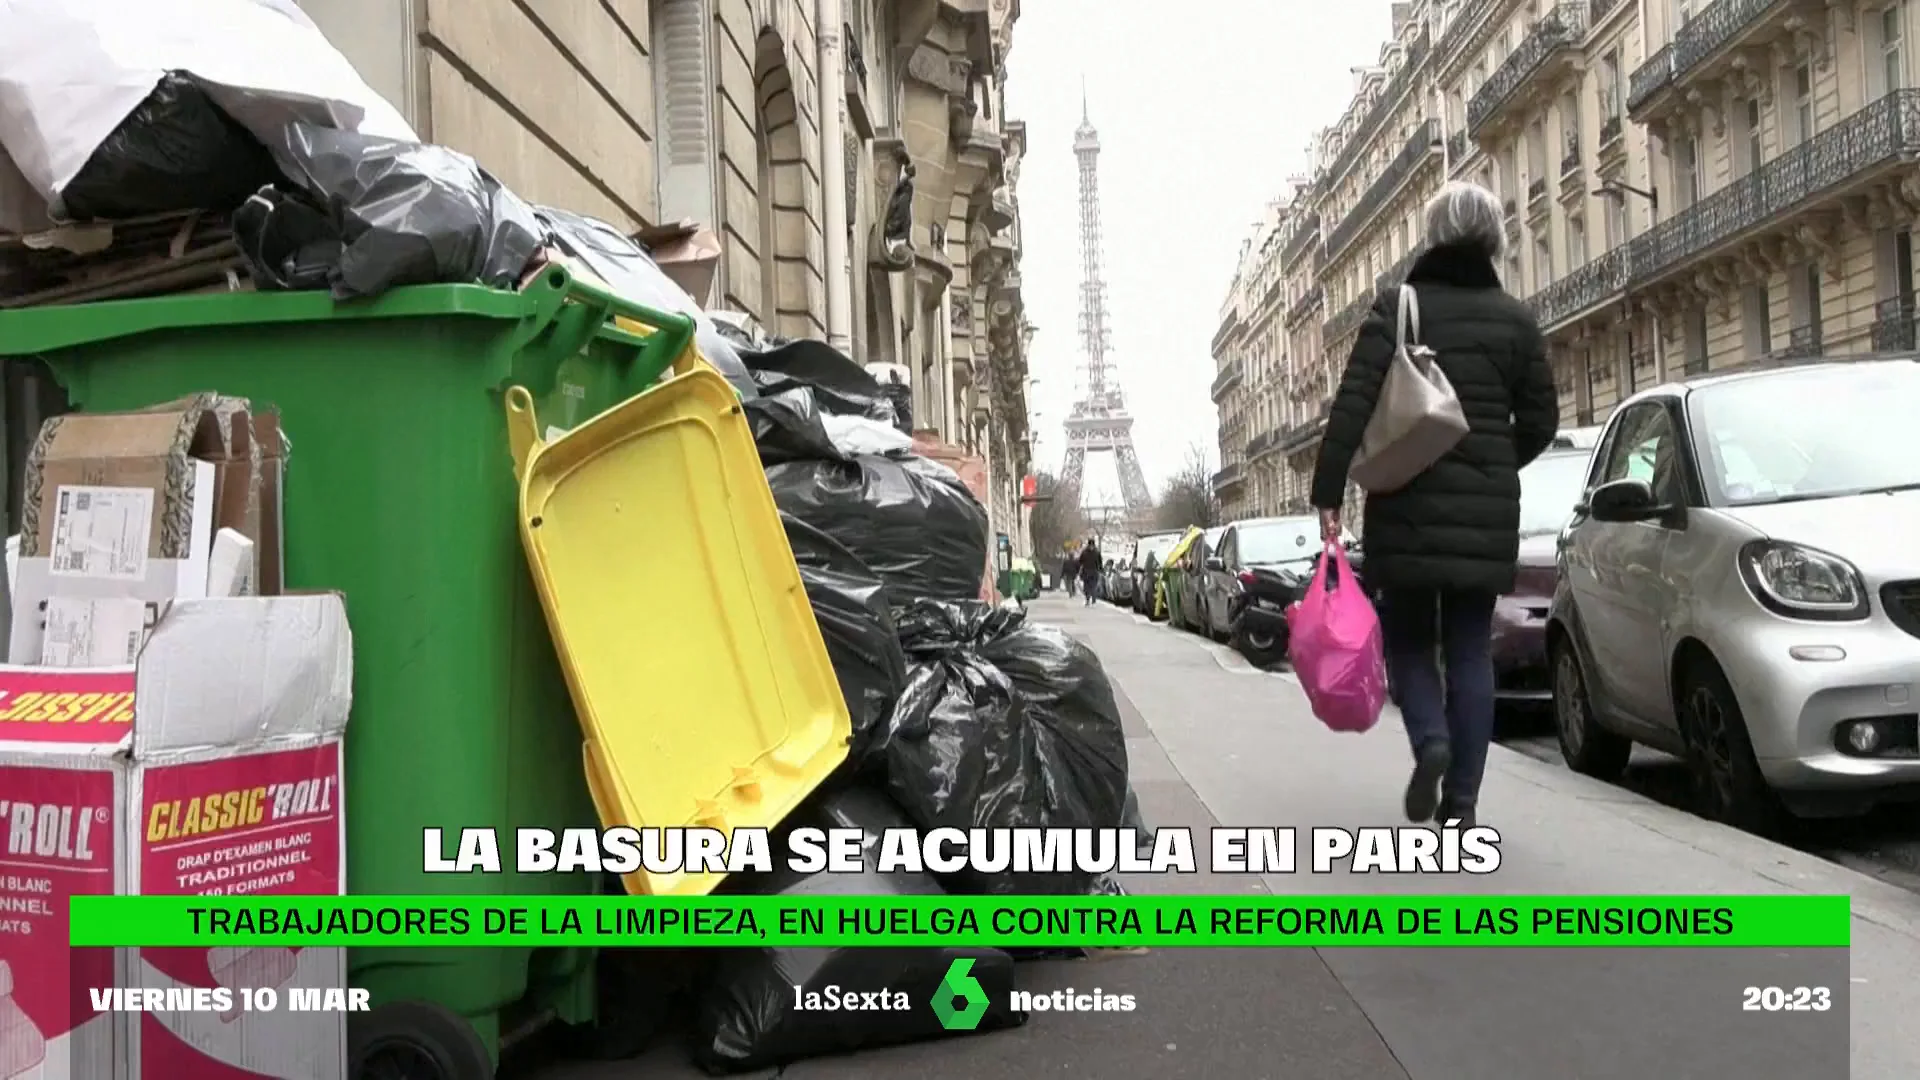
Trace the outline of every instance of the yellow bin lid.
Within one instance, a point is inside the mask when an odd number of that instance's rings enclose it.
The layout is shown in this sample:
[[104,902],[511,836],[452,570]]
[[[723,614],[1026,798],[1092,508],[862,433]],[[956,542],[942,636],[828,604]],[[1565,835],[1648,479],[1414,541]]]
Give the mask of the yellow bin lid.
[[[543,443],[530,394],[516,386],[507,393],[508,426],[520,482],[519,530],[583,730],[586,776],[603,826],[773,828],[846,759],[851,723],[737,396],[728,381],[705,365],[694,366],[569,431]],[[725,877],[718,873],[648,873],[644,869],[625,878],[630,893],[704,896]]]

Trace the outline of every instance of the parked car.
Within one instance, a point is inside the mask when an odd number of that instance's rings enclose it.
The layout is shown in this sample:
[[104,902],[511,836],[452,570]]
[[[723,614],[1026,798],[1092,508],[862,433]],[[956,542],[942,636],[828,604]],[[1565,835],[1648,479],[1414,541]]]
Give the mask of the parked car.
[[1492,644],[1497,699],[1507,704],[1546,705],[1552,702],[1552,682],[1546,647],[1546,625],[1557,581],[1557,551],[1560,535],[1571,520],[1585,490],[1589,466],[1601,427],[1570,430],[1556,438],[1555,445],[1521,471],[1519,567],[1514,591],[1498,599],[1494,611]]
[[1204,530],[1178,561],[1174,569],[1178,582],[1169,589],[1169,597],[1177,597],[1177,603],[1170,602],[1170,622],[1178,628],[1204,634],[1209,632],[1205,603],[1206,561],[1216,547],[1227,526],[1216,526]]
[[1130,606],[1136,614],[1151,615],[1156,583],[1160,563],[1185,534],[1185,529],[1146,533],[1136,541],[1131,561]]
[[1634,742],[1680,755],[1691,764],[1707,814],[1764,832],[1794,813],[1845,813],[1913,793],[1920,780],[1920,741],[1914,703],[1920,681],[1920,466],[1920,363],[1905,358],[1779,366],[1655,388],[1636,395],[1616,410],[1593,458],[1587,495],[1566,532],[1548,630],[1556,724],[1565,761],[1579,771],[1608,779],[1622,773]]
[[[1319,520],[1315,515],[1252,519],[1232,524],[1221,537],[1219,552],[1205,563],[1208,572],[1206,601],[1212,633],[1225,635],[1238,650],[1256,665],[1269,665],[1284,658],[1288,636],[1284,613],[1309,580],[1321,550]],[[1351,548],[1353,540],[1347,535],[1344,542]]]

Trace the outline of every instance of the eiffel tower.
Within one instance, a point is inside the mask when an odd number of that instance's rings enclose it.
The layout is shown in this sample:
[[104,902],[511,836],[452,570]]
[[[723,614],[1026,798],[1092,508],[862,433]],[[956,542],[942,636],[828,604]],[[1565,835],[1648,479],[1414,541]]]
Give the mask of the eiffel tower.
[[[1097,171],[1100,142],[1089,117],[1083,88],[1083,120],[1075,134],[1074,151],[1078,160],[1080,236],[1083,276],[1080,292],[1079,326],[1086,383],[1084,396],[1074,405],[1064,425],[1068,444],[1062,486],[1082,493],[1082,511],[1098,531],[1145,528],[1153,508],[1152,497],[1145,480],[1131,436],[1132,421],[1116,378],[1108,369],[1109,334],[1102,267],[1102,233]],[[1121,486],[1122,504],[1086,504],[1082,484],[1089,453],[1112,453]]]

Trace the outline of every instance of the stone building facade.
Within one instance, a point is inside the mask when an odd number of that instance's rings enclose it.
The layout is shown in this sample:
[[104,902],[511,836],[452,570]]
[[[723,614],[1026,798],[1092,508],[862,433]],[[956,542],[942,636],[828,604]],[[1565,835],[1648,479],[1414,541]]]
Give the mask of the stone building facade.
[[[1292,338],[1282,365],[1301,407],[1246,433],[1241,412],[1221,411],[1223,462],[1229,441],[1279,449],[1247,456],[1244,478],[1224,476],[1223,503],[1237,482],[1253,493],[1243,513],[1273,513],[1301,505],[1330,391],[1374,296],[1398,283],[1419,246],[1418,207],[1447,178],[1472,180],[1496,192],[1506,204],[1509,247],[1501,272],[1509,290],[1527,300],[1548,334],[1565,425],[1598,424],[1629,394],[1662,381],[1771,359],[1853,355],[1914,347],[1916,310],[1912,231],[1920,210],[1920,184],[1910,163],[1920,148],[1920,90],[1914,89],[1913,0],[1419,0],[1391,5],[1390,37],[1375,64],[1356,70],[1356,93],[1344,114],[1318,138],[1312,179],[1290,202],[1319,217],[1320,247],[1305,246],[1281,269],[1295,299],[1324,306],[1316,353]],[[1227,317],[1215,344],[1220,364],[1235,358]],[[1243,258],[1235,296],[1260,272]]]
[[[713,227],[725,248],[708,307],[744,313],[774,333],[831,340],[863,363],[899,364],[913,384],[916,425],[989,460],[997,530],[1018,534],[1018,483],[1030,469],[1026,401],[1026,341],[1014,182],[1025,129],[1005,116],[1003,85],[1019,0],[306,0],[299,2],[375,88],[400,108],[423,138],[467,152],[523,196],[633,228],[690,219]],[[915,166],[912,252],[891,262],[881,224],[903,160]],[[835,290],[842,290],[845,325],[835,325]]]

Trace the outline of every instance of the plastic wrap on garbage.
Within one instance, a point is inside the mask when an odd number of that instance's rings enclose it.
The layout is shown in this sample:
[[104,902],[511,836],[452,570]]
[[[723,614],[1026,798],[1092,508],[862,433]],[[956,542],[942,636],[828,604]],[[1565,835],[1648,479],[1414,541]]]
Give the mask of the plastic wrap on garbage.
[[[921,601],[896,609],[895,620],[908,660],[908,684],[896,709],[884,756],[889,792],[921,829],[1026,827],[1119,828],[1123,822],[1128,778],[1125,739],[1111,687],[1095,654],[1056,628],[1028,624],[1023,611],[976,602],[948,603]],[[981,874],[966,872],[944,881],[953,890],[997,894],[1082,894],[1094,884],[1091,875]]]
[[301,197],[272,187],[264,187],[239,205],[232,215],[232,231],[256,288],[265,291],[328,290],[332,271],[339,263],[342,246],[340,233],[327,213]]
[[785,461],[767,466],[767,478],[778,507],[835,538],[884,579],[897,604],[920,598],[959,600],[978,596],[985,568],[989,535],[986,511],[949,468],[915,455],[869,456]]
[[[811,1057],[950,1036],[928,1003],[955,960],[972,960],[970,975],[984,990],[988,1003],[975,1032],[982,1033],[1020,1025],[1027,1017],[1010,1009],[1014,964],[1009,954],[997,949],[847,947],[843,948],[748,948],[719,950],[711,983],[701,995],[696,1011],[694,1057],[708,1072],[721,1073],[770,1068]],[[858,896],[862,899],[942,895],[939,885],[926,874],[875,871],[881,831],[890,828],[910,828],[910,822],[882,794],[858,788],[827,795],[788,819],[795,826],[865,829],[867,868],[863,873],[802,875],[784,871],[758,876],[747,888],[754,893],[797,897]],[[903,1010],[811,1011],[795,1008],[796,994],[821,993],[831,986],[846,992],[902,992],[911,1007]]]
[[282,175],[267,147],[223,111],[194,79],[177,71],[164,74],[149,95],[107,135],[64,189],[63,200],[66,216],[76,220],[116,220],[194,210],[229,212],[261,187],[276,182]]
[[548,231],[550,241],[568,255],[580,261],[618,295],[652,309],[692,316],[696,324],[695,343],[703,358],[725,377],[745,399],[757,396],[758,389],[741,360],[736,343],[721,330],[693,297],[666,275],[643,247],[604,221],[544,206],[535,208],[536,215]]
[[[302,124],[288,125],[283,150],[310,198],[327,209],[342,244],[337,263],[328,270],[327,285],[337,299],[372,296],[406,284],[477,282],[496,287],[514,286],[539,247],[544,231],[530,207],[465,155],[440,146],[370,136]],[[304,215],[292,219],[285,209],[246,219],[247,231],[235,234],[243,253],[283,250],[290,245],[280,234],[302,232],[309,224]],[[274,267],[262,268],[271,279]]]
[[889,594],[882,579],[834,538],[785,512],[782,520],[800,575],[851,717],[852,737],[848,758],[857,770],[884,743],[890,714],[906,683],[905,658],[892,620]]
[[823,412],[838,415],[861,416],[890,425],[898,422],[892,403],[879,382],[856,362],[824,342],[802,338],[763,351],[745,350],[739,356],[756,384],[765,392],[776,393],[798,385],[813,391]]
[[892,424],[863,416],[841,415],[823,412],[819,418],[833,444],[842,452],[849,455],[872,454],[888,455],[910,452],[913,446],[912,437]]

